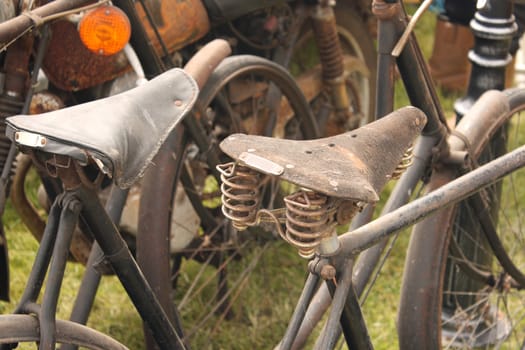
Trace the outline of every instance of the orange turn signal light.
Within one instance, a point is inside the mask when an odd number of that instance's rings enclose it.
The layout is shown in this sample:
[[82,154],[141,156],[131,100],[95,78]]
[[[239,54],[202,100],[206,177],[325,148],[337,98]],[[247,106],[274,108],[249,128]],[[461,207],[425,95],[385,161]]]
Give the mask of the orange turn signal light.
[[91,51],[100,55],[111,55],[116,53],[123,49],[129,40],[131,33],[131,27],[129,19],[123,11],[114,6],[101,6],[87,13],[82,19],[79,24],[79,31],[80,37],[84,45]]

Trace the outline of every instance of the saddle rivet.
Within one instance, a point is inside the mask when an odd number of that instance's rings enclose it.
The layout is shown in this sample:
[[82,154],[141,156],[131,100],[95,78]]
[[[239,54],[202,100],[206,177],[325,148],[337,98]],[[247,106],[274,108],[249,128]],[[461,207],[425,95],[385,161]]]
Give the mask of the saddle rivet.
[[286,164],[286,168],[291,169],[295,167],[294,165],[290,164]]
[[180,100],[175,100],[174,102],[175,106],[179,107],[182,106],[182,101]]

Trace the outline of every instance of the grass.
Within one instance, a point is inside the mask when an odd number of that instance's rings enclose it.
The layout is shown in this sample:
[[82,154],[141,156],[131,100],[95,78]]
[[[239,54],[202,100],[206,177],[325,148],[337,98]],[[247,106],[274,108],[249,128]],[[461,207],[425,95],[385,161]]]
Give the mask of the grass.
[[[201,337],[194,349],[269,349],[277,341],[293,308],[304,279],[305,262],[299,258],[292,249],[283,244],[276,244],[264,257],[255,274],[258,280],[249,296],[248,306],[238,311],[239,318],[221,324],[220,336],[212,342],[205,336]],[[364,312],[376,349],[393,349],[397,348],[395,319],[405,250],[409,239],[408,234],[401,234],[394,247],[393,253],[365,305]],[[109,334],[133,349],[143,348],[143,342],[141,322],[130,301],[114,277],[108,276],[103,278],[89,322],[90,326]],[[8,313],[14,308],[20,296],[38,244],[27,232],[24,226],[9,204],[4,217],[10,252],[11,284],[11,295],[13,302],[9,303],[0,302],[0,313]],[[61,296],[58,316],[63,319],[68,317],[84,268],[78,264],[72,263],[68,265]],[[423,51],[428,56],[431,50],[434,21],[433,15],[427,15],[423,24],[418,26],[417,34],[424,46]],[[450,111],[456,96],[443,96],[444,108]],[[396,95],[396,107],[409,104],[402,92]],[[402,91],[399,85],[398,91]]]

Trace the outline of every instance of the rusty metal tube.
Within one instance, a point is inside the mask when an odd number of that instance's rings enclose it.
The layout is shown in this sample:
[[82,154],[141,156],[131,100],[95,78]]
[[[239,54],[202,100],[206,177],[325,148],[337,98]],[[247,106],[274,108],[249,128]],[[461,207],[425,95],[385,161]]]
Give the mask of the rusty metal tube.
[[[22,33],[33,25],[33,21],[29,16],[23,15],[18,16],[1,23],[0,24],[0,44],[6,43]],[[56,0],[31,11],[32,15],[43,18],[60,12],[73,9],[84,5],[89,2],[86,0]]]

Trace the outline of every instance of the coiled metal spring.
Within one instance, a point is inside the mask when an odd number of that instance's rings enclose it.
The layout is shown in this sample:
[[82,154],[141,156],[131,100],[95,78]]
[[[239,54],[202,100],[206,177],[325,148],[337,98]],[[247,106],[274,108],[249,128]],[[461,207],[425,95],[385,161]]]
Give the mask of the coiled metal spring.
[[414,156],[413,151],[414,147],[410,146],[404,154],[399,164],[394,171],[391,176],[391,179],[399,179],[401,176],[406,170],[406,169],[412,165]]
[[328,197],[322,194],[308,191],[300,191],[284,198],[286,209],[286,230],[284,239],[299,250],[299,255],[305,258],[309,258],[313,256],[322,239],[332,234],[336,224],[333,218],[333,212],[330,208]]
[[323,69],[323,77],[327,80],[331,80],[339,78],[344,73],[343,56],[339,42],[339,38],[336,25],[335,16],[333,10],[330,6],[319,7],[313,17],[313,27],[316,38],[316,42],[319,48],[319,54]]
[[249,226],[254,224],[260,201],[260,188],[263,181],[263,175],[245,166],[231,162],[219,166],[218,169],[221,173],[222,211],[225,216],[232,221],[233,226],[239,230],[244,230]]

